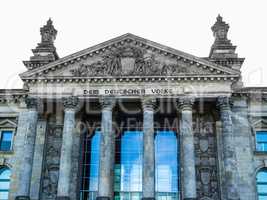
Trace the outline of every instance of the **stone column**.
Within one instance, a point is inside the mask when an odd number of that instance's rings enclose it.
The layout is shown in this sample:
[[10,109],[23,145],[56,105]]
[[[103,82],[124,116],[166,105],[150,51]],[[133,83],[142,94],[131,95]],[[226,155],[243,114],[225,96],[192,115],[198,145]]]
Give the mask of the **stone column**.
[[63,98],[64,112],[65,113],[64,118],[63,135],[62,139],[62,143],[60,159],[60,163],[59,176],[57,194],[57,200],[70,200],[70,185],[72,180],[71,179],[71,166],[72,162],[71,157],[72,151],[73,137],[75,126],[75,111],[78,105],[78,98],[73,96],[67,98]]
[[31,98],[27,98],[26,101],[27,106],[28,110],[21,113],[20,112],[18,126],[17,135],[25,135],[25,137],[22,158],[22,162],[20,167],[19,178],[18,188],[16,200],[26,200],[30,199],[30,190],[31,180],[33,161],[34,154],[34,150],[36,135],[36,128],[38,116],[37,109],[37,99]]
[[155,198],[155,166],[154,135],[154,109],[156,104],[156,100],[154,99],[143,99],[142,105],[143,107],[143,172],[142,181],[143,185],[142,190],[143,188],[143,194],[142,199],[145,200],[154,200]]
[[112,126],[112,111],[115,104],[115,99],[109,98],[104,98],[106,99],[101,99],[102,111],[101,132],[101,136],[100,159],[100,167],[99,174],[98,191],[98,195],[97,200],[112,200],[113,198],[113,184],[114,162],[114,151],[115,137]]
[[232,117],[230,105],[230,101],[229,97],[219,97],[217,103],[218,108],[219,106],[222,126],[222,132],[223,154],[224,172],[223,181],[223,186],[224,190],[223,191],[227,200],[236,200],[240,199],[239,196],[237,184],[237,172],[235,146],[233,134],[233,130]]
[[195,156],[194,139],[192,127],[192,107],[194,103],[194,99],[189,97],[183,97],[178,100],[178,108],[181,114],[180,126],[181,144],[181,163],[182,167],[181,171],[182,175],[181,174],[182,182],[182,192],[183,200],[196,200],[197,196],[196,189],[196,177],[195,160]]

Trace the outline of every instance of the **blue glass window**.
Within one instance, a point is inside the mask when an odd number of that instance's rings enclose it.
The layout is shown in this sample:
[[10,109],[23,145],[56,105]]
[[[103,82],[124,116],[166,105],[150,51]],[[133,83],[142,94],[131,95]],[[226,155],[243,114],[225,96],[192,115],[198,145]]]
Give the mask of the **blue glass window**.
[[262,152],[267,152],[267,131],[257,131],[256,134],[256,150]]
[[99,166],[100,154],[100,141],[101,135],[100,131],[95,131],[95,133],[90,138],[90,135],[86,135],[83,144],[83,156],[82,177],[80,195],[80,199],[83,200],[95,200],[97,195],[98,187]]
[[258,196],[258,200],[267,200],[267,169],[263,169],[259,171],[256,178],[257,182],[257,188]]
[[156,197],[157,200],[164,200],[166,199],[175,200],[179,199],[179,174],[178,167],[179,169],[178,162],[178,145],[176,133],[172,131],[157,131],[155,139],[155,168]]
[[0,147],[0,151],[10,151],[12,146],[12,143],[13,131],[7,131],[3,130],[5,131],[1,131],[1,136]]
[[116,140],[115,173],[115,200],[137,200],[141,199],[142,191],[142,168],[143,146],[143,133],[140,131],[125,131],[121,137]]
[[8,200],[8,196],[9,190],[10,180],[11,172],[9,168],[5,167],[4,167],[0,169],[0,200]]

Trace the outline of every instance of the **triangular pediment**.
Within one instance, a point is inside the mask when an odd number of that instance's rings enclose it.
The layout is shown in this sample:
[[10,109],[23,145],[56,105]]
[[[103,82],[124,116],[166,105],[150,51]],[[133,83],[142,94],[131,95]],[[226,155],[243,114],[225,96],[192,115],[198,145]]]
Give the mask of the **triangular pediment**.
[[16,128],[17,124],[15,122],[8,119],[4,119],[0,121],[0,127],[3,128]]
[[241,75],[239,71],[226,67],[221,66],[198,57],[165,46],[139,37],[132,34],[126,34],[103,43],[62,58],[56,61],[32,70],[25,72],[20,75],[23,80],[48,78],[49,79],[59,79],[64,77],[85,78],[89,78],[124,77],[178,77],[228,77],[237,78]]

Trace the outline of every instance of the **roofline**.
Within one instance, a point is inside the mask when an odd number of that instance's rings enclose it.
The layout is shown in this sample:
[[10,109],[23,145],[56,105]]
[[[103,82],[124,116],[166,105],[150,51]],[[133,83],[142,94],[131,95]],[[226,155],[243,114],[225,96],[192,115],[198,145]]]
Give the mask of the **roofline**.
[[42,66],[42,67],[34,69],[30,71],[28,71],[24,72],[18,75],[21,77],[30,76],[36,72],[40,71],[40,69],[44,70],[57,65],[62,64],[78,57],[81,57],[87,54],[89,53],[87,52],[93,51],[100,48],[104,48],[125,38],[125,40],[128,36],[130,39],[134,39],[139,40],[149,45],[154,46],[159,49],[173,54],[179,55],[186,58],[205,65],[212,66],[213,68],[217,68],[219,70],[225,71],[231,74],[241,74],[241,72],[237,70],[229,68],[224,67],[212,62],[206,60],[200,57],[195,56],[176,49],[157,43],[141,37],[135,35],[130,33],[129,33],[122,35],[93,46],[82,50],[72,54],[66,56],[55,61]]

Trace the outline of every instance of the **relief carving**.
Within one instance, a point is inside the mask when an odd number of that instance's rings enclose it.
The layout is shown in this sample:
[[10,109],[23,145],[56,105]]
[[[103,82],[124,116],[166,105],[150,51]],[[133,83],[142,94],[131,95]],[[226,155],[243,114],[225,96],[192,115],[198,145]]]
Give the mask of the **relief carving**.
[[112,76],[133,75],[131,76],[140,75],[148,75],[152,76],[161,75],[168,75],[168,76],[188,73],[192,73],[196,74],[203,73],[203,71],[187,63],[173,60],[173,64],[161,62],[155,58],[155,55],[147,52],[148,51],[132,46],[126,46],[118,48],[114,48],[104,55],[101,60],[89,64],[85,63],[80,64],[79,67],[71,70],[70,71],[74,76],[79,77],[102,76]]
[[220,199],[219,196],[219,183],[218,179],[217,158],[216,138],[215,127],[215,123],[212,117],[208,114],[206,115],[198,115],[196,118],[194,130],[195,145],[196,157],[196,164],[197,186],[197,193],[198,199],[205,200],[216,200]]
[[48,126],[47,141],[45,155],[44,166],[43,170],[42,187],[41,199],[49,200],[53,200],[56,198],[57,192],[57,186],[59,174],[60,154],[61,148],[62,126],[60,125],[56,125],[50,122]]

